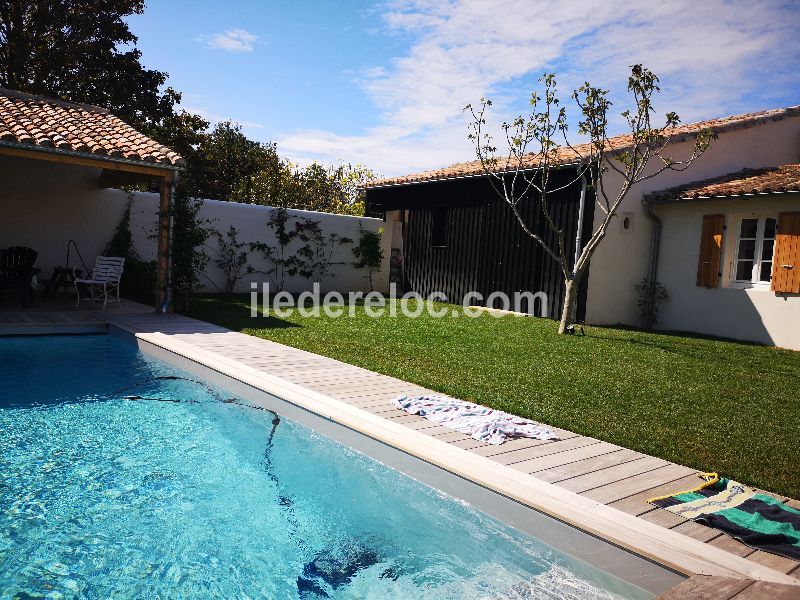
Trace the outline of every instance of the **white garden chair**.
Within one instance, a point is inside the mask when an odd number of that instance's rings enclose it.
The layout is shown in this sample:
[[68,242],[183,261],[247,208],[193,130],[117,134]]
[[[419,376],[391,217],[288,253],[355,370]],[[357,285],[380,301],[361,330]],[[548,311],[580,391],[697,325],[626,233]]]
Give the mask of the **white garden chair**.
[[[79,284],[87,286],[90,294],[90,299],[98,302],[102,299],[104,309],[109,298],[116,297],[116,301],[120,304],[119,288],[125,259],[121,257],[112,257],[98,256],[93,270],[89,278],[78,278],[74,280],[77,296],[77,307],[81,300]],[[95,291],[100,295],[95,299]]]

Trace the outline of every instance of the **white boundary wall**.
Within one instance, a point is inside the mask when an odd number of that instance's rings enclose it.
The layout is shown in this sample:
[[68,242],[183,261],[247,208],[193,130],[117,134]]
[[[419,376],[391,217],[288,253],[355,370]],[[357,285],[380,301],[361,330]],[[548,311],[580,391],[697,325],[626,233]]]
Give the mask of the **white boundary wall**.
[[[98,170],[20,158],[0,157],[0,247],[19,245],[32,247],[40,253],[36,265],[42,269],[41,278],[48,279],[54,266],[66,264],[67,242],[73,238],[90,268],[112,237],[128,202],[129,195],[121,190],[97,188]],[[275,246],[275,235],[266,225],[273,208],[255,205],[206,200],[199,216],[212,221],[211,226],[224,234],[231,225],[240,230],[238,240],[248,243],[260,241]],[[294,210],[290,210],[289,227],[302,218],[320,221],[324,235],[334,232],[358,241],[361,228],[373,232],[383,227],[384,266],[374,276],[375,290],[387,292],[392,229],[377,219]],[[136,249],[143,259],[152,260],[156,255],[156,241],[152,237],[156,230],[158,203],[158,194],[136,192],[131,213],[131,229]],[[332,260],[332,276],[322,282],[322,291],[370,291],[367,269],[355,269],[351,244],[336,247]],[[217,239],[210,239],[206,248],[211,260],[204,274],[223,288],[224,278],[212,261],[217,255]],[[311,289],[311,281],[297,275],[287,279],[285,288],[292,293]],[[252,281],[264,281],[265,277],[256,273],[241,281],[236,291],[248,292]],[[265,261],[259,252],[250,254],[250,263],[256,270],[266,270]],[[70,258],[70,267],[80,266],[74,251]],[[295,252],[301,245],[296,239],[288,249]],[[216,288],[208,283],[201,291],[216,292]]]
[[[205,200],[200,213],[201,217],[212,221],[211,226],[225,235],[231,225],[239,230],[238,241],[247,243],[260,241],[276,247],[277,242],[273,231],[267,227],[267,221],[276,209],[260,205],[242,204],[212,200]],[[389,262],[391,241],[391,231],[382,220],[378,219],[288,209],[287,230],[293,229],[295,223],[303,220],[318,221],[325,238],[331,233],[350,238],[357,244],[362,231],[377,231],[383,228],[382,243],[384,254],[384,263],[379,273],[373,273],[373,283],[377,291],[388,291]],[[367,269],[358,269],[353,266],[355,258],[352,252],[354,243],[334,246],[332,257],[331,275],[321,282],[322,293],[333,290],[345,293],[352,291],[370,291]],[[292,277],[287,277],[285,289],[291,292],[298,292],[310,289],[312,282],[298,274]],[[250,291],[250,281],[265,282],[265,275],[255,273],[244,278],[235,291]],[[218,286],[224,283],[224,275],[211,261],[206,273]],[[250,256],[250,263],[255,269],[264,271],[268,268],[262,254],[254,251]],[[211,239],[208,245],[208,253],[212,258],[217,256],[217,239]],[[302,242],[295,238],[287,248],[288,253],[295,252],[302,246]]]

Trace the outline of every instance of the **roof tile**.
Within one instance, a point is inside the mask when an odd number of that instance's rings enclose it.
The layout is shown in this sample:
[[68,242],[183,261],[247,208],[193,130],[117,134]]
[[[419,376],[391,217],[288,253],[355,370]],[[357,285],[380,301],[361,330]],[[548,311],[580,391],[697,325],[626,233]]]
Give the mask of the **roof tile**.
[[175,167],[184,165],[185,161],[178,154],[138,131],[106,110],[86,105],[73,104],[38,96],[34,96],[0,88],[0,141],[10,143],[114,157]]
[[800,192],[800,164],[789,164],[777,167],[758,169],[747,169],[718,177],[688,184],[649,194],[644,200],[651,203],[665,203],[686,200],[692,200],[738,196],[796,192]]
[[[800,116],[800,106],[769,110],[681,125],[668,132],[677,141],[691,137],[706,129],[719,133],[732,129],[778,120],[789,117]],[[481,161],[470,161],[470,162],[458,163],[445,168],[426,171],[399,177],[387,178],[372,181],[366,184],[365,188],[387,187],[431,181],[483,175],[484,171]],[[564,164],[578,161],[579,157],[587,155],[590,149],[590,144],[580,144],[570,148],[562,146],[555,150],[555,161]],[[632,146],[632,135],[627,134],[608,138],[609,150],[616,151],[626,149]],[[524,156],[523,166],[533,168],[538,164],[538,154],[531,153]],[[516,167],[515,163],[504,163],[500,160],[498,166],[497,172],[511,170]]]

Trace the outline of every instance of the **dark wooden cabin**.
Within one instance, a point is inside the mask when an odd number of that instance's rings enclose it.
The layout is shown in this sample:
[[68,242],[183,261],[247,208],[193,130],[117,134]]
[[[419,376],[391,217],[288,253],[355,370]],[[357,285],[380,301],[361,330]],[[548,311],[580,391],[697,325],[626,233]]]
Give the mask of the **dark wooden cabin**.
[[[403,284],[405,291],[415,291],[426,297],[436,291],[444,293],[451,302],[460,303],[468,291],[478,291],[485,298],[493,291],[502,291],[512,298],[515,292],[546,292],[548,299],[549,318],[559,318],[563,302],[563,277],[557,262],[523,231],[509,206],[498,196],[485,176],[471,177],[367,188],[366,207],[367,215],[402,221]],[[571,264],[574,260],[582,185],[577,182],[550,197],[552,217],[556,224],[565,228]],[[541,237],[552,244],[556,239],[545,221],[537,202],[525,198],[519,207],[527,222]],[[591,237],[594,208],[593,194],[586,190],[581,232],[583,243]],[[551,174],[550,190],[566,184],[577,176],[573,168]],[[585,314],[587,279],[579,289],[577,316],[581,322]]]

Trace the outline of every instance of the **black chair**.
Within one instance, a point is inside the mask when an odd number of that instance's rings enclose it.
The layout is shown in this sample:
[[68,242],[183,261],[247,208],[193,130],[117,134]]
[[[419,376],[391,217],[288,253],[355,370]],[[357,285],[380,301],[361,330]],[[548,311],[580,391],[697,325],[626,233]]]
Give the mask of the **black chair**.
[[32,281],[36,271],[34,266],[38,255],[36,251],[30,248],[19,246],[15,246],[5,249],[0,249],[0,292],[9,289],[15,290],[19,293],[23,308],[33,303],[33,294]]

